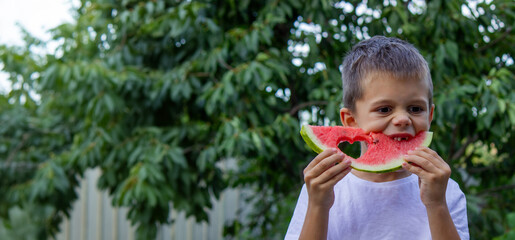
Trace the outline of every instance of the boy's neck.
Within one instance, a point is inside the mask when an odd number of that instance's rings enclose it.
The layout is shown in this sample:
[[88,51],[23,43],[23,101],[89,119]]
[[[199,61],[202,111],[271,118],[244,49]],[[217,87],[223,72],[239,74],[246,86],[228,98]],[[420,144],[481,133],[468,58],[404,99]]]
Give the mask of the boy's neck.
[[373,182],[385,182],[392,181],[404,178],[410,176],[411,174],[410,172],[403,169],[397,170],[399,171],[384,173],[374,173],[364,172],[353,169],[350,171],[356,176],[364,180],[370,181]]

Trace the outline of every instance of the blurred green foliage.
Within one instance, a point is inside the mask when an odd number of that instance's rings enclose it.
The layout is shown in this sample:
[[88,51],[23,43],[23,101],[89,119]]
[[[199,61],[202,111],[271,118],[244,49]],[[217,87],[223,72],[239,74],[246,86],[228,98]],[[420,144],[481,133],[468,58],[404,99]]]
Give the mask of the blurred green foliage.
[[[303,143],[298,132],[302,123],[335,125],[339,123],[338,114],[341,100],[340,65],[344,55],[359,40],[378,34],[398,37],[414,44],[429,62],[434,82],[436,110],[432,130],[435,134],[433,146],[453,167],[453,177],[467,195],[470,231],[473,239],[509,239],[513,234],[513,214],[515,210],[515,113],[514,46],[515,3],[510,0],[469,2],[457,0],[407,1],[357,1],[339,2],[327,0],[206,1],[188,1],[82,0],[75,12],[76,23],[63,24],[51,30],[55,51],[45,55],[38,50],[49,44],[26,34],[24,47],[0,45],[0,61],[12,84],[12,90],[0,96],[0,212],[5,234],[12,234],[14,225],[30,213],[33,235],[42,240],[56,233],[60,222],[70,213],[73,201],[77,199],[76,188],[86,169],[98,167],[103,171],[97,187],[109,192],[115,205],[129,208],[128,218],[137,226],[138,239],[154,239],[159,225],[174,221],[169,214],[172,207],[206,222],[212,199],[228,187],[252,188],[256,194],[247,200],[252,210],[244,221],[228,222],[225,231],[226,238],[279,239],[285,232],[302,183],[301,172],[314,155]],[[237,169],[222,168],[225,159],[237,159]]]

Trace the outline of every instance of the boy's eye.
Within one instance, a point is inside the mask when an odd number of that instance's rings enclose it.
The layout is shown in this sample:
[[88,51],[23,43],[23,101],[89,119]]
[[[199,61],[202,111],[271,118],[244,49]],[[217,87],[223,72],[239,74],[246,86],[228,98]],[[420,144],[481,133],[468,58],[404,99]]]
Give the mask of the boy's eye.
[[423,111],[424,109],[422,107],[418,106],[411,106],[413,107],[409,107],[409,111],[413,113],[419,113]]
[[391,111],[391,108],[389,107],[381,107],[376,110],[380,113],[387,113]]

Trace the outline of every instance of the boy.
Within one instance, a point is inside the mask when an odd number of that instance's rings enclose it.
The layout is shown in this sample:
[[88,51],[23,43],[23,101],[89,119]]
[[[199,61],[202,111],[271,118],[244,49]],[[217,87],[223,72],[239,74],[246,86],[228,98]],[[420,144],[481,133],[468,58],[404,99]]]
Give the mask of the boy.
[[[451,173],[450,167],[437,153],[426,147],[421,147],[403,156],[406,161],[398,171],[378,174],[358,171],[350,168],[350,161],[343,158],[343,154],[335,149],[327,149],[315,157],[304,170],[305,182],[286,235],[285,239],[362,239],[366,240],[377,239],[469,239],[465,197],[456,182],[449,178]],[[344,126],[361,128],[367,132],[381,132],[400,141],[414,137],[419,131],[427,131],[433,118],[434,106],[432,102],[432,81],[427,63],[417,50],[410,44],[399,39],[377,36],[358,43],[344,59],[342,76],[344,97],[344,108],[340,109],[341,121]],[[367,146],[361,142],[361,153],[366,152]]]

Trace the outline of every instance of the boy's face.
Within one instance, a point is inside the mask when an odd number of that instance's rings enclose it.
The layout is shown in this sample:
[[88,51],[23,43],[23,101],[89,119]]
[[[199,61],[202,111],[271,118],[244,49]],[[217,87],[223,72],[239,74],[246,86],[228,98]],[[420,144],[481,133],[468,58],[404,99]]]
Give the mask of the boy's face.
[[346,107],[340,110],[343,126],[359,127],[368,132],[381,132],[387,135],[401,140],[408,139],[414,136],[419,132],[428,130],[433,116],[434,105],[429,106],[429,101],[428,97],[429,87],[427,81],[422,80],[404,79],[398,79],[392,74],[385,72],[372,72],[362,79],[363,96],[356,101],[355,112],[351,112]]

